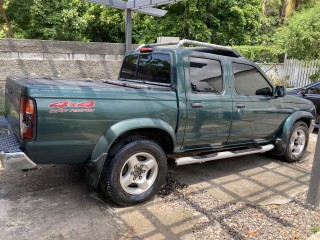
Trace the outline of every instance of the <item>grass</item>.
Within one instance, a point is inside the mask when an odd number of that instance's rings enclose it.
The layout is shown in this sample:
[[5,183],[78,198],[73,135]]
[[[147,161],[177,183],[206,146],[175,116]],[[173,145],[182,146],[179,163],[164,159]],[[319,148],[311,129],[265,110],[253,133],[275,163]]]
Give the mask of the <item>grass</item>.
[[312,233],[314,234],[318,232],[320,232],[320,226],[314,225],[312,225],[311,230]]

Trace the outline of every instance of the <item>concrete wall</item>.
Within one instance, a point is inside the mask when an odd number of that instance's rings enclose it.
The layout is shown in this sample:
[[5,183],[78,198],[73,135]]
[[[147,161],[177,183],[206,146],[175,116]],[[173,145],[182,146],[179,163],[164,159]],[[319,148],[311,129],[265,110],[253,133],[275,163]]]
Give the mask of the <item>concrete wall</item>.
[[0,39],[0,110],[3,103],[3,99],[4,87],[6,76],[12,75],[23,76],[51,76],[74,79],[88,78],[93,79],[117,79],[119,71],[125,50],[125,45],[116,43],[88,43],[78,42],[56,41],[32,40]]

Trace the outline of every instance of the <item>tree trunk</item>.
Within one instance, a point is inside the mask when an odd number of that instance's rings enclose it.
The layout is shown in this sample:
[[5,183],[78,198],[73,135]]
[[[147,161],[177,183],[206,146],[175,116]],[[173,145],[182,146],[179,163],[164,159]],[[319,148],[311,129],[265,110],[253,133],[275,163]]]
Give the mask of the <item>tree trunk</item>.
[[10,22],[7,17],[5,10],[3,6],[3,0],[0,0],[0,12],[3,17],[4,20],[8,29],[8,31],[6,35],[9,38],[13,38],[14,36],[14,35]]

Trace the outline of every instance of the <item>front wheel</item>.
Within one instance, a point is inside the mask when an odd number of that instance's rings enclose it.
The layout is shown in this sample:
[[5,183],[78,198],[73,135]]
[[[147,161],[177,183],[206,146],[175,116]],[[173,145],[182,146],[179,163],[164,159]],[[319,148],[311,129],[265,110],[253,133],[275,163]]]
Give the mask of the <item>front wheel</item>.
[[105,163],[100,181],[102,189],[109,199],[118,204],[124,206],[136,204],[146,201],[153,197],[158,191],[164,182],[167,172],[167,162],[165,154],[160,146],[154,142],[146,139],[137,139],[123,146],[111,159],[107,159]]
[[296,123],[295,123],[289,135],[288,142],[287,141],[286,151],[284,156],[284,160],[288,162],[293,162],[301,160],[304,154],[308,144],[309,138],[309,132],[306,123],[300,121]]

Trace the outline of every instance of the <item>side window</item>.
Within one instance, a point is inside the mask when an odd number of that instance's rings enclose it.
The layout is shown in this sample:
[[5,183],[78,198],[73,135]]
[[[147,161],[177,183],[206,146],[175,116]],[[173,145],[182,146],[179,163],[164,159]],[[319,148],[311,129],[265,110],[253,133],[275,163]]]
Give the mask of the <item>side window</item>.
[[152,82],[162,83],[169,84],[171,83],[170,70],[170,55],[166,54],[159,54],[153,53],[155,54],[146,54],[140,55],[139,60],[138,74],[137,79],[140,80]]
[[272,94],[272,89],[270,85],[260,72],[254,67],[250,65],[245,64],[233,63],[233,69],[235,84],[235,88],[238,94],[242,95],[251,96],[260,95],[271,96]]
[[221,93],[223,90],[223,85],[222,70],[220,61],[209,59],[194,57],[190,57],[190,79],[193,91],[196,92]]
[[305,92],[307,93],[305,94],[320,94],[320,84],[316,84],[316,85],[311,86],[313,87],[307,88]]
[[137,67],[138,55],[128,55],[130,56],[126,56],[123,62],[122,68],[120,74],[120,79],[129,79],[133,80],[136,79]]
[[315,86],[316,87],[313,87],[306,89],[305,93],[308,94],[320,94],[320,89],[319,88]]

